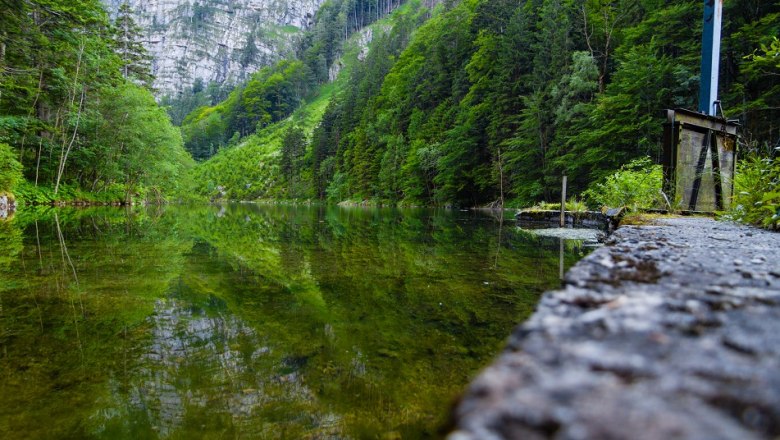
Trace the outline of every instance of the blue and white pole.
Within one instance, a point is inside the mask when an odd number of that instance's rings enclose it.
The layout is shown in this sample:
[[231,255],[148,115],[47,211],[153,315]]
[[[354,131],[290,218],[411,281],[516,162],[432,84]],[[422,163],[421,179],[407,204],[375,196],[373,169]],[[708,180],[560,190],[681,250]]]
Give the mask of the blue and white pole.
[[723,14],[723,0],[704,0],[704,15],[702,47],[701,75],[699,103],[699,112],[713,116],[717,115],[718,89],[722,18]]

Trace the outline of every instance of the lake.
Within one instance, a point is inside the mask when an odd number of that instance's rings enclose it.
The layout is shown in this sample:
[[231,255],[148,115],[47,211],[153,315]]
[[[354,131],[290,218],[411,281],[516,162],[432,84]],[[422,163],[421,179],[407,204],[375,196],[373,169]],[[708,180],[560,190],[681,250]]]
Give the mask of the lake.
[[174,438],[436,438],[447,421],[448,410],[469,381],[499,353],[512,328],[530,315],[542,292],[558,286],[561,258],[566,269],[589,251],[582,242],[536,237],[518,229],[512,221],[477,211],[262,206],[245,205],[145,208],[36,209],[19,212],[12,221],[0,222],[0,438],[96,438],[117,439]]

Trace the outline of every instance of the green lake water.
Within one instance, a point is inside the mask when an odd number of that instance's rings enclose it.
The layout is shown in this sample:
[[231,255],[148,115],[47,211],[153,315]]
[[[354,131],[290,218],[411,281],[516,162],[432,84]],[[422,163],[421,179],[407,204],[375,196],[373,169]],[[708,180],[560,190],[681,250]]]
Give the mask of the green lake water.
[[0,222],[0,439],[45,439],[340,438],[437,438],[451,405],[470,380],[498,354],[512,328],[531,313],[542,292],[559,285],[560,261],[568,268],[588,251],[582,243],[538,238],[517,229],[509,219],[501,221],[484,213],[443,210],[395,210],[324,207],[308,208],[234,205],[123,210],[115,208],[20,211],[12,221]]

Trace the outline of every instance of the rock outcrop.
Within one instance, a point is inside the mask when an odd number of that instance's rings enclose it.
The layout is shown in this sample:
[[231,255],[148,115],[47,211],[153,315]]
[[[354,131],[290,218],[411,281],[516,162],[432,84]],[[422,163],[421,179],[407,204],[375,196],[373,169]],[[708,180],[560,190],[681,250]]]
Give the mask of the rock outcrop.
[[325,0],[103,0],[112,16],[118,11],[120,5],[126,1],[134,11],[136,23],[143,29],[144,39],[143,44],[153,58],[152,71],[156,78],[154,85],[158,95],[173,95],[192,86],[196,79],[202,79],[204,83],[214,81],[220,84],[240,82],[259,69],[291,54],[296,36],[312,24],[315,13]]

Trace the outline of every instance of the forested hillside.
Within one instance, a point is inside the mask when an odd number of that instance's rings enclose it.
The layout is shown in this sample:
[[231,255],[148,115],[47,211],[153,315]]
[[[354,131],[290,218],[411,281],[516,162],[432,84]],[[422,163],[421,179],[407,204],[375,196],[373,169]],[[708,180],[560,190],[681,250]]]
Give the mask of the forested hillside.
[[2,0],[0,19],[0,157],[4,158],[0,171],[5,177],[0,191],[5,191],[24,178],[15,191],[26,199],[38,202],[61,200],[90,199],[109,202],[127,201],[135,197],[162,198],[179,190],[192,160],[184,149],[179,131],[156,103],[147,87],[150,81],[147,57],[142,46],[133,37],[134,25],[125,13],[112,23],[98,0],[32,0],[26,1]]
[[[419,2],[411,2],[393,13],[392,18],[382,19],[345,40],[340,35],[331,40],[332,49],[339,57],[333,56],[332,67],[322,71],[340,72],[334,83],[328,83],[326,78],[315,79],[315,84],[306,81],[311,71],[307,66],[321,56],[310,56],[328,47],[315,39],[303,61],[287,63],[259,72],[249,84],[236,90],[226,102],[214,107],[204,107],[191,114],[182,128],[187,146],[198,157],[195,140],[212,148],[222,142],[225,130],[217,128],[233,121],[245,120],[253,114],[245,111],[246,107],[231,105],[236,102],[260,102],[266,118],[246,125],[249,136],[242,138],[240,131],[234,131],[226,146],[218,154],[194,170],[193,179],[199,192],[212,198],[223,197],[246,200],[259,197],[283,199],[310,198],[312,173],[303,168],[311,153],[309,140],[315,127],[319,125],[332,98],[350,87],[351,74],[361,61],[369,63],[373,54],[365,47],[370,38],[383,38],[384,32],[395,23],[407,23],[406,28],[411,29],[417,24],[424,22],[430,11]],[[286,94],[299,99],[300,107],[293,105],[285,107],[285,112],[292,112],[290,117],[283,113],[281,122],[269,124],[279,108],[276,103],[284,103],[285,93],[276,94],[275,84],[287,85],[288,90],[295,90],[293,82],[281,80],[281,75],[276,75],[277,81],[268,81],[270,71],[291,66],[301,73],[300,87],[308,87],[308,95]],[[253,90],[262,90],[267,94],[261,99],[256,99]],[[190,136],[199,133],[200,138]]]
[[[240,92],[247,109],[237,110],[238,93],[214,108],[202,108],[190,115],[183,129],[190,149],[203,158],[221,146],[235,146],[199,167],[201,193],[238,198],[274,197],[364,201],[395,204],[480,205],[495,202],[521,204],[556,198],[561,174],[568,174],[575,194],[636,157],[659,159],[664,108],[697,107],[702,7],[701,1],[622,0],[617,2],[549,0],[508,1],[463,0],[445,2],[431,9],[415,0],[374,30],[369,52],[341,79],[323,116],[310,135],[306,131],[277,137],[273,148],[263,150],[263,160],[231,164],[231,154],[252,161],[246,154],[230,153],[260,142],[257,137],[241,142],[242,137],[286,117],[325,80],[325,68],[315,69],[317,60],[329,67],[335,58],[326,50],[309,56],[340,28],[346,36],[351,29],[330,25],[320,15],[318,32],[309,33],[308,48],[295,60],[261,72]],[[780,2],[733,0],[725,3],[721,95],[726,116],[739,119],[744,126],[748,148],[765,149],[778,139],[778,75],[760,65],[762,45],[768,47],[780,30]],[[232,166],[253,168],[252,176],[233,173]]]
[[[334,0],[325,2],[295,43],[295,55],[258,71],[231,91],[196,81],[185,100],[168,109],[182,128],[176,129],[150,94],[150,60],[139,40],[142,33],[125,6],[112,22],[98,1],[0,0],[0,143],[2,192],[21,181],[14,192],[34,201],[89,199],[110,201],[183,195],[246,200],[262,198],[436,206],[521,205],[557,199],[561,175],[567,174],[575,196],[635,159],[650,158],[634,164],[658,162],[664,108],[695,108],[698,94],[702,1],[620,0],[614,2],[555,0]],[[776,54],[780,29],[780,1],[732,0],[725,2],[720,93],[726,117],[740,120],[746,137],[740,155],[751,156],[742,175],[756,178],[737,182],[739,205],[772,207],[778,166],[769,158],[779,139],[780,79]],[[192,157],[203,163],[192,168]]]
[[287,117],[307,99],[315,99],[320,92],[319,87],[335,79],[343,65],[339,58],[343,53],[343,46],[351,35],[388,14],[401,4],[401,0],[384,0],[380,2],[365,0],[340,0],[325,3],[318,12],[312,29],[298,41],[296,57],[259,70],[245,83],[233,90],[225,100],[219,103],[208,102],[207,95],[214,95],[203,90],[202,85],[197,85],[198,90],[193,90],[192,96],[209,103],[194,110],[183,120],[182,129],[186,147],[196,159],[206,159],[212,156],[222,147],[235,145],[239,140]]

